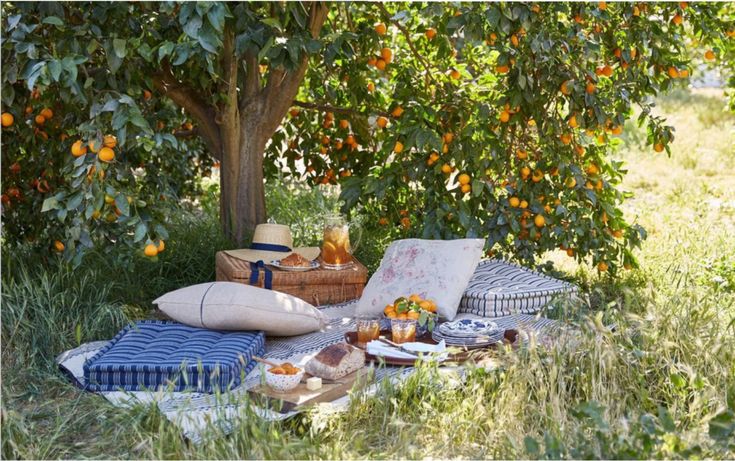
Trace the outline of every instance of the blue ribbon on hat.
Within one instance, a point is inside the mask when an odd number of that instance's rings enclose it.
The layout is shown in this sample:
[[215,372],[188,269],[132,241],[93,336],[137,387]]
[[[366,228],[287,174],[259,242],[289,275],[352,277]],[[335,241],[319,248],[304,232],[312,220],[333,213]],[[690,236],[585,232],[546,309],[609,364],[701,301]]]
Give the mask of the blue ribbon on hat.
[[[272,289],[272,279],[273,275],[271,270],[268,268],[263,260],[260,260],[256,262],[250,262],[250,267],[251,271],[250,282],[251,285],[257,285],[259,278],[259,270],[262,269],[264,273],[264,287],[267,289]],[[293,251],[289,247],[282,245],[259,243],[252,243],[250,249],[263,251],[286,252]]]

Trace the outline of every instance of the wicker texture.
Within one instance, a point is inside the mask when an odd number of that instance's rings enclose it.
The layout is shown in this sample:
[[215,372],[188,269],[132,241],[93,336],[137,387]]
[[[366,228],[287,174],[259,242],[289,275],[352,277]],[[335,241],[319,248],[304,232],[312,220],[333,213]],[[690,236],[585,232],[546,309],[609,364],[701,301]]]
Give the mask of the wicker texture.
[[[338,271],[321,268],[304,272],[292,272],[280,270],[269,266],[273,274],[272,285],[274,290],[295,296],[316,306],[334,304],[359,298],[367,281],[367,269],[356,259],[353,267]],[[216,280],[250,284],[250,263],[219,251],[216,255]],[[261,270],[257,286],[263,287],[264,274]]]

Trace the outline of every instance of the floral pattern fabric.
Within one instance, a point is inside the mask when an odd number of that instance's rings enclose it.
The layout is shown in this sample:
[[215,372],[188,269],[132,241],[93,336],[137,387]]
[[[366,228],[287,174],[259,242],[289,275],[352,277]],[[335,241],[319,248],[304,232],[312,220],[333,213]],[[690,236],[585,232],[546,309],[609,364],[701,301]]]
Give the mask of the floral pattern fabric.
[[435,301],[441,318],[448,320],[455,318],[462,295],[480,260],[485,242],[483,239],[462,239],[446,241],[436,240],[406,239],[393,242],[386,251],[379,268],[369,281],[358,304],[357,315],[381,314],[386,305],[392,303],[398,297],[417,294],[423,298]]

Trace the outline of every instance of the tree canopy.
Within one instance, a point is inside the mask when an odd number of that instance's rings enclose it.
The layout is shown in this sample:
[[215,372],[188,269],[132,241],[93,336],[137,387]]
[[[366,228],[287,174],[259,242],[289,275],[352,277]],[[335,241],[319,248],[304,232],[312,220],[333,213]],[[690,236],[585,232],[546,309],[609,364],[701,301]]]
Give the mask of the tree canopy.
[[645,236],[645,230],[626,221],[620,207],[627,194],[618,187],[626,169],[609,155],[637,106],[652,150],[666,153],[675,135],[662,118],[652,115],[652,96],[688,81],[696,71],[692,58],[733,65],[735,14],[732,4],[694,3],[325,3],[128,2],[3,3],[2,80],[3,209],[7,232],[15,241],[34,241],[79,262],[87,247],[124,243],[153,257],[167,237],[160,202],[196,192],[197,179],[216,162],[222,169],[223,227],[240,242],[247,227],[265,218],[262,190],[263,178],[286,177],[314,184],[340,184],[345,211],[355,210],[392,235],[431,238],[488,237],[488,253],[512,254],[526,261],[547,250],[560,247],[576,258],[590,257],[601,272],[635,264],[632,250]]

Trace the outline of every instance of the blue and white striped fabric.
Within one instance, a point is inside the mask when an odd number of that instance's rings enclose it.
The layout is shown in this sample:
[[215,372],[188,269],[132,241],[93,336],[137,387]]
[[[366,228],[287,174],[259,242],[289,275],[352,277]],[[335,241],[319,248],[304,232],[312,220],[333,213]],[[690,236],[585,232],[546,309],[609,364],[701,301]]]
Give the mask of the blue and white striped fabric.
[[84,375],[87,389],[93,391],[129,391],[166,389],[172,391],[193,390],[206,393],[225,390],[237,387],[243,378],[254,368],[256,363],[252,358],[256,355],[263,355],[265,348],[265,335],[259,331],[242,332],[209,330],[187,326],[176,322],[149,320],[130,325],[123,329],[103,348],[84,364]]
[[504,261],[495,259],[481,262],[475,271],[461,299],[458,313],[472,314],[484,317],[500,317],[518,313],[529,314],[535,314],[555,298],[575,296],[578,290],[575,285],[544,275],[523,267]]

